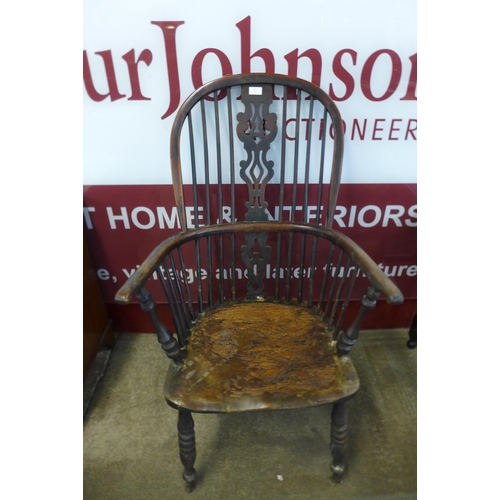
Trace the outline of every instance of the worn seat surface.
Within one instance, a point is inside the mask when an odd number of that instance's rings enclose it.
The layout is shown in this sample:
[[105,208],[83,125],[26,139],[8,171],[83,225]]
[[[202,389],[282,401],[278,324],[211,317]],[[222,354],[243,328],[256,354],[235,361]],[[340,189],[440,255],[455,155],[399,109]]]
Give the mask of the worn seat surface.
[[165,397],[174,405],[194,411],[215,411],[220,412],[294,408],[330,403],[353,395],[359,387],[357,374],[349,358],[339,359],[335,354],[335,344],[324,322],[309,309],[291,304],[256,302],[238,303],[206,312],[193,326],[185,362],[181,369],[171,364],[165,384]]
[[[135,294],[143,310],[150,316],[162,347],[171,360],[164,389],[167,402],[178,410],[179,449],[187,488],[191,492],[196,483],[196,451],[193,412],[235,412],[300,408],[332,403],[331,425],[332,481],[337,484],[343,480],[347,425],[346,403],[359,389],[358,377],[348,355],[357,341],[363,320],[383,294],[390,305],[404,302],[401,291],[354,241],[333,228],[342,167],[343,147],[343,120],[329,95],[314,84],[286,75],[257,73],[242,75],[229,75],[203,85],[189,96],[178,111],[172,127],[170,146],[171,170],[180,232],[158,244],[117,293],[116,298],[120,304],[129,304]],[[171,323],[168,327],[156,309],[157,301],[168,303]]]

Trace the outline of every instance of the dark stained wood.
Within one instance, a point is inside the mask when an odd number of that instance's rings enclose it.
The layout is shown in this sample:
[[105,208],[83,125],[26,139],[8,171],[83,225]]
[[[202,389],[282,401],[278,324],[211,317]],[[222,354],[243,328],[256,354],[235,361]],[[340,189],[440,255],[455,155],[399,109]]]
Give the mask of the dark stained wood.
[[[181,163],[181,149],[180,144],[182,128],[186,119],[197,105],[200,105],[204,127],[200,141],[205,152],[205,158],[208,162],[207,143],[208,139],[205,127],[207,102],[204,98],[209,97],[213,100],[212,94],[220,90],[224,90],[232,86],[241,87],[244,97],[246,90],[251,86],[265,86],[273,85],[275,90],[279,86],[283,86],[283,98],[282,103],[299,102],[299,98],[302,93],[302,102],[308,102],[304,99],[309,96],[316,104],[324,107],[328,122],[325,119],[323,138],[329,137],[328,131],[331,123],[333,130],[333,134],[335,138],[333,154],[329,160],[331,175],[329,185],[328,203],[326,207],[326,227],[332,226],[341,175],[343,151],[343,133],[341,116],[335,104],[325,92],[315,85],[307,81],[285,75],[273,75],[261,73],[250,74],[226,76],[206,84],[192,93],[178,110],[172,129],[170,143],[170,153],[172,169],[172,176],[181,227],[183,231],[187,230],[187,221],[185,211],[185,192],[186,186],[183,181],[183,171]],[[300,165],[298,159],[299,140],[295,142],[295,157],[282,163],[283,168],[289,163],[294,167],[294,179]],[[297,89],[296,99],[291,100],[287,89]],[[301,116],[299,105],[293,117]],[[207,199],[206,210],[211,210]],[[300,118],[297,123],[298,127],[302,126]],[[282,126],[280,139],[284,137]],[[279,101],[274,100],[273,106],[277,105]],[[296,183],[294,183],[294,191],[296,191]]]
[[[403,296],[398,288],[357,244],[332,228],[342,168],[343,136],[341,115],[328,94],[312,83],[290,76],[258,73],[224,76],[197,89],[180,108],[173,123],[170,142],[172,176],[181,232],[159,244],[116,294],[116,302],[129,305],[134,293],[154,324],[161,345],[171,360],[164,387],[166,402],[179,411],[178,429],[180,453],[188,492],[196,485],[194,423],[191,412],[239,412],[299,408],[333,403],[331,424],[332,482],[339,483],[343,478],[347,427],[346,401],[355,395],[360,384],[349,354],[357,339],[365,315],[374,308],[382,292],[388,304],[403,304]],[[158,276],[175,325],[175,334],[166,327],[156,311],[156,303],[144,287],[154,272]],[[276,220],[269,220],[266,190],[271,182],[280,187]],[[364,283],[367,289],[356,314],[347,313],[354,289]],[[238,180],[248,185],[248,199],[236,200],[235,189]],[[194,228],[188,229],[186,200],[194,200]],[[191,292],[183,277],[186,268],[198,270]],[[287,148],[287,121],[295,120],[294,144]],[[312,224],[298,204],[317,206]],[[236,283],[235,269],[245,270],[246,291]],[[291,183],[291,201],[285,210],[285,187]],[[316,120],[321,140],[313,140],[311,129]],[[323,174],[328,178],[327,199],[322,196]],[[246,211],[236,222],[237,205]],[[268,277],[271,263],[276,266],[274,277]],[[309,187],[319,185],[319,195]],[[224,270],[232,270],[231,278],[224,275]],[[200,269],[206,269],[205,277],[200,278]],[[230,206],[231,217],[224,216]]]
[[417,347],[417,314],[415,314],[412,321],[409,331],[409,339],[407,343],[407,347],[411,349],[413,349]]
[[341,358],[346,357],[354,346],[359,336],[361,325],[367,313],[376,306],[376,302],[380,294],[379,291],[372,287],[371,286],[363,297],[361,301],[362,304],[355,319],[345,332],[340,334],[337,344],[337,353]]
[[197,412],[235,412],[305,407],[330,403],[351,396],[358,390],[359,384],[356,372],[350,360],[339,360],[335,355],[335,346],[331,340],[332,332],[328,330],[323,321],[308,308],[293,305],[262,302],[245,302],[209,311],[194,324],[188,347],[184,365],[181,369],[170,366],[165,384],[165,398],[175,405]]
[[178,409],[178,433],[180,457],[182,463],[184,467],[183,478],[186,482],[186,488],[188,492],[192,492],[196,485],[196,471],[194,467],[196,456],[194,421],[190,412],[183,409]]
[[260,88],[261,93],[256,95],[250,94],[250,87],[246,84],[242,89],[242,96],[241,101],[245,106],[245,111],[237,115],[238,123],[236,129],[239,140],[243,143],[247,155],[246,159],[241,160],[239,174],[249,188],[248,202],[246,204],[248,210],[245,216],[246,222],[267,221],[268,217],[265,211],[268,205],[265,199],[265,189],[268,183],[274,175],[274,162],[267,159],[267,154],[277,134],[276,119],[276,114],[269,111],[269,107],[273,103],[272,94],[272,86],[263,84]]
[[229,224],[210,226],[190,230],[171,237],[158,245],[144,261],[141,265],[119,290],[115,297],[116,302],[122,304],[129,304],[132,298],[132,294],[142,287],[158,267],[165,256],[178,247],[190,241],[197,240],[210,236],[221,234],[256,232],[278,232],[301,233],[317,236],[331,242],[344,249],[351,259],[361,270],[378,290],[384,294],[387,302],[394,305],[403,303],[403,295],[391,279],[387,277],[372,259],[352,240],[338,231],[319,226],[308,225],[301,223],[279,222],[269,222],[247,223],[237,222],[233,224]]
[[141,305],[142,310],[148,313],[152,321],[156,331],[158,340],[167,356],[173,360],[177,364],[182,364],[182,360],[179,347],[177,342],[170,331],[166,328],[156,312],[155,307],[156,303],[152,298],[150,293],[146,289],[142,289],[137,292],[137,297]]
[[[368,314],[364,320],[362,328],[367,330],[374,329],[388,329],[401,328],[401,325],[405,320],[407,325],[410,325],[414,314],[416,301],[415,299],[405,299],[405,302],[396,308],[385,301],[379,300],[376,308],[373,313]],[[107,308],[109,316],[113,321],[113,330],[117,332],[133,332],[142,333],[154,331],[150,318],[142,311],[138,303],[133,302],[126,306],[115,304],[108,304]],[[156,309],[165,324],[171,331],[175,331],[171,309],[168,303],[157,303]],[[360,304],[358,300],[352,299],[352,307],[348,310],[345,321],[350,324],[356,312],[356,304]]]
[[345,459],[347,440],[347,418],[346,403],[344,402],[333,405],[331,420],[331,452],[333,460],[331,465],[332,477],[332,483],[337,484],[343,482],[343,477],[345,465]]

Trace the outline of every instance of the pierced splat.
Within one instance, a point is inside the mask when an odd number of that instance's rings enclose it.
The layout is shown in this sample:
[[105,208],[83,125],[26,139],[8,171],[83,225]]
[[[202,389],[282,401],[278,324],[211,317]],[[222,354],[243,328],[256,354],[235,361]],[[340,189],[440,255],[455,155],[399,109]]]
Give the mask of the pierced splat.
[[266,245],[267,237],[267,233],[262,232],[258,233],[247,233],[245,237],[248,245],[242,246],[242,261],[246,264],[248,273],[247,295],[245,296],[249,299],[255,299],[263,296],[264,285],[263,280],[266,266],[271,260],[271,247]]
[[[402,304],[403,295],[379,267],[350,239],[332,229],[341,172],[343,149],[342,119],[331,97],[315,85],[286,75],[248,74],[226,76],[196,89],[180,108],[173,124],[170,146],[172,177],[181,232],[159,244],[119,290],[115,300],[128,305],[134,293],[155,326],[162,347],[174,362],[170,364],[165,385],[167,403],[179,410],[179,449],[188,491],[196,485],[194,423],[191,412],[233,412],[299,408],[333,403],[331,425],[332,479],[335,484],[342,480],[345,461],[347,424],[345,402],[357,392],[360,383],[349,355],[358,337],[363,319],[382,293],[390,304]],[[168,302],[176,332],[171,332],[161,320],[152,295],[143,288],[148,283],[161,286],[156,294]],[[368,287],[357,313],[351,314],[349,301],[362,291],[357,289],[358,279]],[[293,139],[285,133],[288,122],[295,122]],[[276,164],[270,160],[272,145]],[[266,185],[272,182],[266,198]]]
[[[268,204],[265,200],[265,187],[274,175],[274,162],[267,159],[267,153],[277,133],[276,119],[278,115],[269,112],[269,107],[273,101],[273,92],[272,85],[250,86],[245,84],[242,88],[242,101],[245,106],[245,111],[237,115],[237,133],[247,153],[247,159],[240,162],[240,175],[249,188],[249,199],[246,203],[247,211],[245,218],[246,222],[267,221],[268,217],[266,211]],[[246,264],[248,272],[247,299],[254,299],[262,296],[264,286],[263,281],[264,271],[271,258],[271,248],[266,245],[267,233],[248,233],[246,237],[247,245],[242,246],[242,260]]]
[[268,217],[266,213],[267,205],[265,198],[265,187],[274,175],[274,162],[267,159],[267,153],[277,133],[276,121],[278,116],[274,113],[270,113],[269,108],[273,101],[272,85],[253,86],[246,85],[242,87],[242,102],[245,106],[245,111],[237,115],[237,136],[243,143],[247,156],[245,160],[240,161],[240,175],[249,188],[249,199],[246,203],[247,211],[245,218],[246,222],[267,221]]

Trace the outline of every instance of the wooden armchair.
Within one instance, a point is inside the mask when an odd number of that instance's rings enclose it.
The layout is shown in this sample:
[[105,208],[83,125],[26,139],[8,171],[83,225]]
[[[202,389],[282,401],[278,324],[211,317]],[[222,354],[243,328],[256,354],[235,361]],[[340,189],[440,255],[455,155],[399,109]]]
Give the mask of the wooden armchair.
[[[128,305],[134,294],[155,325],[160,344],[171,361],[164,386],[166,402],[178,411],[178,428],[180,455],[189,492],[196,485],[194,424],[191,412],[236,412],[287,409],[333,404],[331,423],[332,482],[342,482],[347,424],[345,404],[359,389],[358,375],[348,355],[356,342],[364,316],[374,308],[381,292],[389,304],[401,304],[404,296],[361,248],[343,234],[331,229],[340,181],[343,149],[342,121],[336,106],[324,91],[309,82],[283,75],[249,74],[223,77],[196,90],[180,108],[173,125],[170,147],[172,174],[181,232],[158,245],[117,293],[116,302]],[[155,299],[169,303],[176,333],[169,330],[155,308]]]

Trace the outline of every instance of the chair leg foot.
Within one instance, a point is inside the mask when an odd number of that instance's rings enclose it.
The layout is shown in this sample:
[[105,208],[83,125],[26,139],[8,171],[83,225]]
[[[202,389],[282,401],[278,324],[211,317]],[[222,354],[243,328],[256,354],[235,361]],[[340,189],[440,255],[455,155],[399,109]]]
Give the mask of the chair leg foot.
[[408,342],[407,340],[407,346],[409,349],[413,349],[417,347],[417,341],[413,342],[409,340]]
[[194,468],[194,464],[196,457],[194,423],[191,412],[179,408],[178,423],[178,434],[179,440],[180,458],[184,468],[182,477],[186,483],[186,488],[188,492],[193,491],[196,485],[196,471]]
[[332,476],[331,480],[332,484],[339,484],[343,482],[343,478],[345,466],[345,459],[347,439],[347,419],[346,402],[333,405],[331,420],[331,451],[333,460],[331,466]]
[[332,473],[331,482],[334,486],[335,485],[343,483],[344,466],[334,466],[332,462],[331,468],[330,466]]
[[193,469],[192,474],[187,474],[185,469],[183,476],[184,481],[185,479],[186,485],[185,483],[185,488],[188,493],[191,493],[196,487],[196,473],[195,469]]

